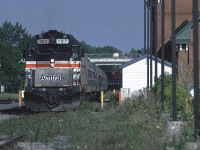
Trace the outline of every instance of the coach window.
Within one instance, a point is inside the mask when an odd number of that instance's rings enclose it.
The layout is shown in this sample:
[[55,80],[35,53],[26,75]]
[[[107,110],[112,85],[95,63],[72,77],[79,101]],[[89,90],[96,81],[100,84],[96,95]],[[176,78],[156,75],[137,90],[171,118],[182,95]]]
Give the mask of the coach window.
[[88,77],[92,77],[92,71],[88,70]]

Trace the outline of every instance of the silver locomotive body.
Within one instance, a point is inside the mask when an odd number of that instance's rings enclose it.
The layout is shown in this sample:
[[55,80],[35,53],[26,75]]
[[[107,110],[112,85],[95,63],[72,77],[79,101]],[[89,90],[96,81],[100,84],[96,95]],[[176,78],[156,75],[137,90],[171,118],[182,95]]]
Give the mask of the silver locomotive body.
[[[28,69],[27,67],[26,72],[26,83],[25,87],[24,100],[27,108],[30,108],[31,110],[40,111],[63,111],[75,108],[76,107],[80,104],[80,99],[75,96],[80,93],[81,89],[80,88],[80,67],[75,68],[69,67],[64,68],[62,67],[56,67],[56,64],[54,68],[48,67],[49,68],[41,67],[37,67],[41,65],[39,64],[34,68]],[[65,61],[65,64],[71,64],[70,62],[66,63]],[[33,60],[31,63],[33,64]],[[43,62],[44,66],[45,62]],[[26,62],[29,63],[31,62]]]

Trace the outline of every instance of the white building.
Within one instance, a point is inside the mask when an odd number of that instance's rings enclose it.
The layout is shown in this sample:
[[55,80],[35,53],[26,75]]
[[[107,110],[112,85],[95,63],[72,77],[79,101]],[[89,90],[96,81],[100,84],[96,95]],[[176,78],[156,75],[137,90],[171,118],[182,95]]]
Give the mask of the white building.
[[[122,68],[122,88],[129,88],[131,93],[142,89],[147,87],[147,55],[142,55],[144,56],[139,57],[121,65],[120,68],[121,70]],[[172,72],[172,64],[166,61],[164,62],[165,66],[165,72],[171,74]],[[155,70],[155,58],[153,55],[152,62],[152,84],[154,84]],[[157,72],[158,78],[161,74],[161,59],[157,58]],[[149,61],[149,66],[150,64],[150,59]],[[150,70],[150,67],[149,68]],[[150,80],[150,77],[149,78]]]

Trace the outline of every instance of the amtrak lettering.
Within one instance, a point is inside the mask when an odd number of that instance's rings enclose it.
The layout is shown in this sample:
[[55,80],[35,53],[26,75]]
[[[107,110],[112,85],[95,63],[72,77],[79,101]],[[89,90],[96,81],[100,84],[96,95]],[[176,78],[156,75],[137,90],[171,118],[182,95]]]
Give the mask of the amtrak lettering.
[[60,75],[42,75],[40,79],[40,80],[45,81],[51,81],[64,80],[64,77]]

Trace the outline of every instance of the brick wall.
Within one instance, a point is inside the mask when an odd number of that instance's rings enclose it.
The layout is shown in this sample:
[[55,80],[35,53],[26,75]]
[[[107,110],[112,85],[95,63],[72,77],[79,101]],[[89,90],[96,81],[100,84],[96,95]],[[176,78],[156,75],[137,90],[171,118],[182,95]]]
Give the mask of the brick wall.
[[[177,51],[177,55],[178,61],[177,59],[178,65],[178,77],[177,75],[178,80],[178,84],[185,87],[191,87],[192,85],[193,71],[192,73],[193,67],[193,50],[192,37],[193,39],[192,28],[191,31],[191,41],[189,44],[189,51],[186,51],[185,47],[183,47],[182,51]],[[192,0],[176,0],[176,28],[182,24],[186,19],[191,20],[192,18]],[[165,42],[166,42],[170,39],[171,35],[171,0],[165,0]],[[158,15],[157,27],[158,25],[157,31],[158,31],[157,35],[158,39],[157,44],[158,51],[161,46],[161,3],[158,3]],[[165,49],[166,53],[169,51],[171,54],[171,50]],[[200,36],[199,38],[199,44],[200,42]],[[199,32],[200,30],[200,25],[199,27]],[[199,3],[199,7],[200,9],[200,5]]]
[[[191,19],[192,15],[192,0],[176,0],[176,27],[178,27],[183,21],[187,19]],[[168,41],[171,35],[171,0],[165,0],[165,41]],[[157,14],[158,19],[157,23],[158,29],[157,27],[158,35],[158,47],[162,46],[161,45],[161,3],[158,3],[158,9],[157,7],[158,16]]]

